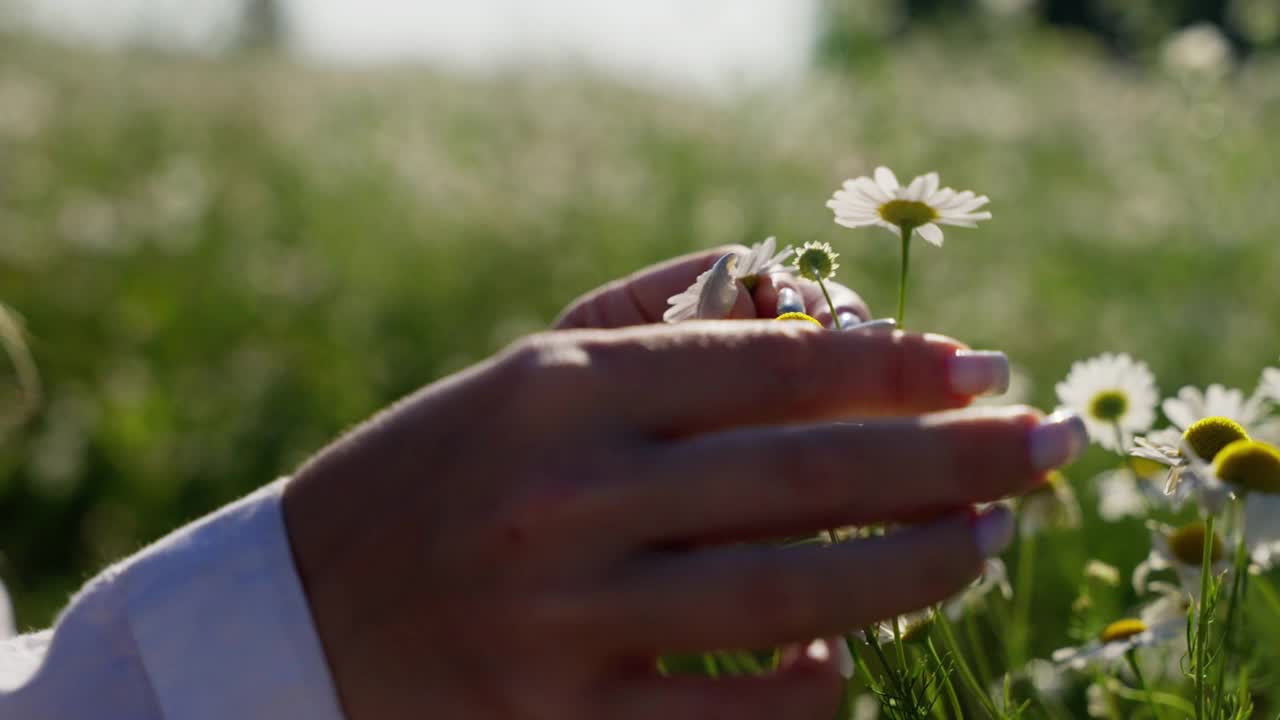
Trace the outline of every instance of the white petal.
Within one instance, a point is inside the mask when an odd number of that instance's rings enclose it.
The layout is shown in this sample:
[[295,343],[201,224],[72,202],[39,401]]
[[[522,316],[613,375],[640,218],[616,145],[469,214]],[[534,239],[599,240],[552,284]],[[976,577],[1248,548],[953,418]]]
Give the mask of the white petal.
[[896,192],[900,187],[899,183],[893,171],[884,166],[880,166],[875,169],[874,174],[876,184],[888,195],[892,198],[896,196]]
[[924,188],[920,198],[922,200],[930,198],[937,192],[939,185],[939,176],[937,172],[930,172],[923,176],[924,182]]
[[902,193],[902,198],[906,200],[915,201],[919,201],[924,198],[925,180],[924,176],[916,176]]
[[[881,185],[867,177],[860,177],[855,180],[855,186],[865,194],[870,199],[878,204],[882,204],[893,199],[893,191],[884,189]],[[893,177],[890,171],[888,176]]]
[[925,241],[936,246],[942,247],[944,238],[942,230],[935,223],[928,223],[917,228],[917,231]]

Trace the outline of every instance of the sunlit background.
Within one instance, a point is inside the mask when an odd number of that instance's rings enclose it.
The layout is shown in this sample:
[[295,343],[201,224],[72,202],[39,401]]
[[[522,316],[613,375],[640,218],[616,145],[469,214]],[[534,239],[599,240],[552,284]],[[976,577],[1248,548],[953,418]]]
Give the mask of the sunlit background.
[[[1150,362],[1165,393],[1218,380],[1251,392],[1260,369],[1280,357],[1280,5],[1272,0],[848,0],[652,0],[608,3],[589,0],[255,0],[197,3],[175,0],[0,0],[0,298],[22,321],[43,392],[19,392],[22,365],[3,365],[0,413],[16,418],[30,399],[35,413],[0,439],[0,576],[14,594],[21,627],[46,626],[74,589],[107,562],[293,467],[305,455],[386,402],[546,325],[576,294],[656,260],[693,249],[778,235],[784,242],[831,241],[843,255],[840,278],[885,312],[895,303],[897,246],[886,232],[837,228],[823,204],[841,180],[887,163],[906,176],[938,169],[945,184],[989,194],[995,219],[978,230],[949,229],[944,249],[919,246],[914,257],[910,324],[1009,352],[1030,382],[1028,399],[1046,409],[1071,361],[1106,350],[1128,351]],[[1138,521],[1093,534],[1038,567],[1037,612],[1064,614],[1083,561],[1094,556],[1130,565],[1148,549]],[[1087,506],[1099,457],[1073,474]],[[1041,656],[1061,642],[1035,638]]]

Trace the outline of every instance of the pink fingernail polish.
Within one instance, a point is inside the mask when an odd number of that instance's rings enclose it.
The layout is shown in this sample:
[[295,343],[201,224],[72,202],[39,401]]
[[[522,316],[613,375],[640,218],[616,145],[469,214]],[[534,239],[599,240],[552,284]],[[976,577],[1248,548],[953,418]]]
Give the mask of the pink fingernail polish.
[[999,555],[1008,547],[1012,540],[1014,531],[1014,518],[1012,512],[1002,505],[995,505],[973,519],[971,523],[973,530],[975,544],[981,556],[985,559],[991,558]]
[[1029,450],[1031,464],[1036,471],[1043,472],[1064,465],[1073,461],[1084,451],[1089,442],[1087,430],[1083,420],[1078,414],[1068,411],[1059,411],[1051,415],[1030,431]]
[[948,367],[949,383],[953,392],[962,395],[978,396],[1002,394],[1008,390],[1010,379],[1010,366],[1008,358],[1004,353],[996,351],[983,351],[959,350],[949,360]]

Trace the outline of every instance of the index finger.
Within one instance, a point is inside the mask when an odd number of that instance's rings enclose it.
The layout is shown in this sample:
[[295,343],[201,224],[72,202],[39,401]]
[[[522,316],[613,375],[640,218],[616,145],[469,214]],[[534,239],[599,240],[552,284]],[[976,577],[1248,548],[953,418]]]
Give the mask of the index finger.
[[796,422],[859,416],[906,416],[965,406],[977,395],[1003,391],[1008,382],[1008,359],[1001,353],[972,351],[956,340],[938,335],[895,333],[832,333],[801,323],[742,321],[738,322],[695,322],[600,332],[580,331],[553,333],[527,347],[534,352],[525,358],[536,366],[539,358],[560,359],[568,346],[577,360],[561,378],[563,387],[548,388],[549,401],[562,402],[568,393],[587,400],[588,413],[602,422],[621,423],[661,436],[676,436],[737,426]]

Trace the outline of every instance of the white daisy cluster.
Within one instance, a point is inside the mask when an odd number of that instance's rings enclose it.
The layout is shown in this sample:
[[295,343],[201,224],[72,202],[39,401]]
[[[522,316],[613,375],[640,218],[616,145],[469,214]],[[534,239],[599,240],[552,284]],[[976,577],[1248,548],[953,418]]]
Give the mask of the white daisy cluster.
[[[1197,717],[1210,717],[1220,699],[1208,697],[1210,684],[1232,661],[1221,655],[1240,651],[1238,645],[1223,649],[1233,632],[1237,634],[1250,576],[1265,571],[1280,561],[1280,449],[1271,443],[1280,438],[1280,419],[1275,415],[1280,396],[1280,368],[1266,368],[1252,393],[1216,384],[1203,389],[1189,386],[1162,400],[1149,366],[1125,354],[1105,354],[1075,363],[1055,391],[1060,404],[1081,414],[1095,444],[1120,456],[1117,466],[1096,476],[1092,488],[1101,522],[1119,522],[1131,517],[1144,518],[1150,535],[1150,552],[1131,572],[1131,585],[1140,598],[1151,598],[1132,611],[1099,602],[1096,578],[1086,573],[1074,610],[1073,628],[1081,644],[1056,651],[1052,658],[1061,668],[1091,669],[1090,702],[1114,717],[1125,696],[1131,703],[1146,700],[1150,714],[1160,715],[1141,669],[1143,653],[1158,653],[1165,662],[1154,676],[1163,683],[1179,683],[1190,676],[1197,696],[1185,706]],[[1023,529],[1047,526],[1054,514],[1063,515],[1067,494],[1053,486],[1068,482],[1056,477],[1046,488],[1022,499]],[[1158,409],[1169,423],[1157,429]],[[1187,504],[1197,509],[1199,518],[1188,518]],[[1034,546],[1024,539],[1024,553]]]
[[[974,228],[979,221],[990,219],[991,213],[982,209],[990,200],[973,192],[942,188],[937,172],[930,172],[915,178],[904,187],[890,168],[881,166],[875,169],[872,176],[848,179],[827,203],[839,225],[851,228],[878,226],[888,229],[904,240],[898,315],[894,323],[901,327],[905,302],[909,241],[915,234],[936,247],[944,243],[940,224]],[[685,290],[671,297],[663,320],[670,322],[698,319],[722,319],[728,317],[743,290],[753,293],[759,278],[776,274],[789,274],[818,285],[831,312],[836,329],[852,329],[842,325],[825,283],[833,279],[839,264],[835,262],[838,255],[827,242],[807,241],[797,252],[788,247],[777,253],[776,239],[771,237],[745,251],[732,251],[721,256]],[[796,320],[797,313],[779,309],[778,314]],[[876,322],[876,328],[888,326],[885,319]],[[783,263],[794,254],[794,261],[789,267]]]

